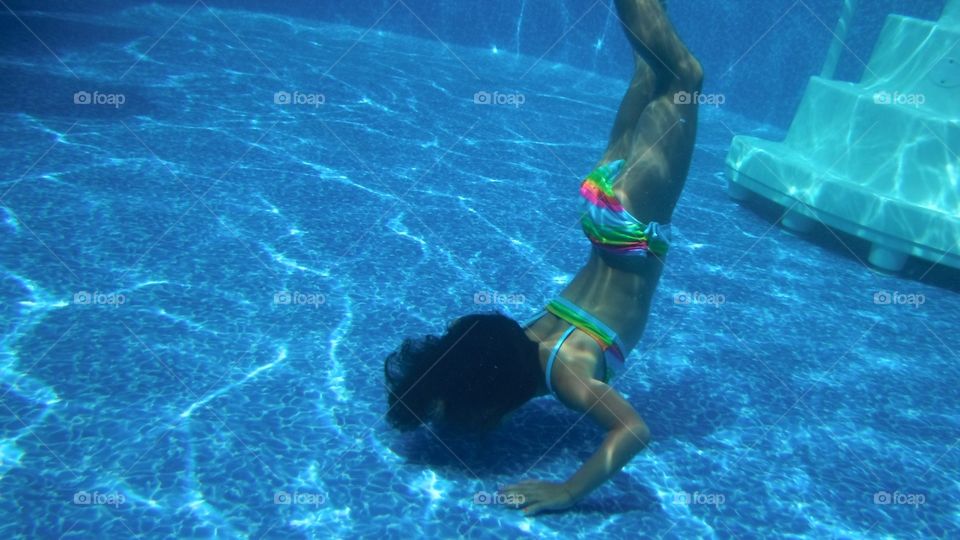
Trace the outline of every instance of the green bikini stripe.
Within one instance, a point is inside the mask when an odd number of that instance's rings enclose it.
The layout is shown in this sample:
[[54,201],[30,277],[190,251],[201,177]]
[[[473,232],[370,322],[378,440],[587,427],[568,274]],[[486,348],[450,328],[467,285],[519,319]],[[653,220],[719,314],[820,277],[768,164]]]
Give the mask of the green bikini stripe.
[[581,225],[590,236],[600,240],[605,244],[631,245],[644,240],[647,240],[641,227],[631,227],[631,231],[622,231],[617,229],[601,230],[593,221],[589,216],[584,216],[581,220]]
[[617,198],[613,189],[613,180],[618,176],[623,164],[622,160],[619,161],[612,162],[597,168],[589,174],[586,179],[596,184],[605,195],[612,198]]
[[588,332],[604,343],[608,347],[613,344],[613,337],[606,332],[591,321],[585,318],[568,307],[556,301],[552,301],[547,304],[547,309],[559,317]]
[[632,245],[645,240],[648,242],[648,250],[659,256],[665,255],[669,249],[669,243],[658,238],[649,239],[639,227],[629,233],[616,230],[601,231],[596,225],[587,215],[581,221],[582,227],[589,237],[596,239],[602,243],[608,245],[616,245],[625,246]]

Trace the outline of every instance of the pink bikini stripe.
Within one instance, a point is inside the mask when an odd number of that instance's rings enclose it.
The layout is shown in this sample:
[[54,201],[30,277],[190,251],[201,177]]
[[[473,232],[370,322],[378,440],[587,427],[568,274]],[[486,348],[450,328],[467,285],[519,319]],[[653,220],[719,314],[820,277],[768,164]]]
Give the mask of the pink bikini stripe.
[[623,206],[617,200],[606,195],[598,185],[593,182],[588,180],[581,185],[580,192],[589,202],[598,207],[603,208],[607,208],[615,212],[619,212],[623,211]]

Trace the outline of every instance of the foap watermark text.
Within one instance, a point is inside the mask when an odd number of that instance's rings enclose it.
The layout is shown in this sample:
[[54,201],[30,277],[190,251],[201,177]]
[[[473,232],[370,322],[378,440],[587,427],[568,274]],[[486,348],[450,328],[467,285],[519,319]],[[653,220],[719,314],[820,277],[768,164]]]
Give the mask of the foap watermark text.
[[725,497],[723,494],[711,493],[705,493],[697,491],[691,493],[683,491],[673,493],[673,504],[686,506],[695,505],[699,505],[719,507],[725,503]]
[[298,291],[279,291],[274,294],[273,299],[273,304],[278,305],[309,306],[316,308],[326,303],[326,297],[321,293],[306,293]]
[[73,299],[73,303],[77,305],[102,305],[118,307],[126,303],[127,300],[125,295],[118,293],[104,293],[97,291],[92,292],[86,291],[79,291],[74,294]]
[[287,106],[291,105],[308,106],[318,107],[326,103],[326,98],[324,94],[320,93],[304,93],[297,91],[292,92],[284,91],[279,91],[274,94],[274,103],[277,105]]
[[880,505],[907,505],[916,507],[925,504],[926,500],[925,495],[916,493],[902,493],[896,490],[892,493],[884,491],[879,491],[874,494],[874,503]]
[[926,98],[925,94],[919,93],[907,93],[883,91],[879,91],[874,94],[874,103],[878,105],[896,105],[909,106],[917,108],[923,106],[926,102]]
[[513,106],[518,108],[526,103],[526,96],[521,93],[506,93],[482,91],[478,91],[473,98],[474,103],[478,105],[500,105]]
[[873,298],[875,304],[880,305],[901,305],[910,306],[917,308],[926,303],[926,297],[922,294],[902,293],[898,291],[890,291],[882,290],[874,293]]
[[118,492],[102,493],[96,491],[92,492],[83,491],[79,491],[73,494],[73,502],[75,505],[88,506],[111,506],[118,507],[125,503],[126,499],[124,495]]
[[89,105],[104,106],[111,106],[118,109],[126,103],[126,95],[119,93],[102,93],[98,91],[91,92],[82,90],[75,93],[73,97],[73,104],[85,106]]
[[674,295],[674,303],[678,305],[704,305],[718,307],[726,303],[726,299],[724,295],[715,293],[710,294],[696,291],[692,292],[684,291],[680,291]]
[[493,291],[479,291],[474,294],[474,303],[480,305],[519,305],[525,303],[525,296],[521,294],[516,294],[504,293]]
[[479,491],[473,495],[473,503],[483,505],[504,505],[517,507],[525,503],[525,496],[521,494],[506,494],[495,491],[493,492]]
[[277,491],[274,495],[274,504],[281,505],[295,505],[320,506],[326,502],[326,498],[322,493],[292,491],[294,492],[282,491]]
[[700,105],[707,105],[716,107],[720,107],[726,103],[726,98],[724,94],[709,94],[697,92],[691,93],[684,91],[674,93],[674,104],[679,105],[689,105],[693,104]]

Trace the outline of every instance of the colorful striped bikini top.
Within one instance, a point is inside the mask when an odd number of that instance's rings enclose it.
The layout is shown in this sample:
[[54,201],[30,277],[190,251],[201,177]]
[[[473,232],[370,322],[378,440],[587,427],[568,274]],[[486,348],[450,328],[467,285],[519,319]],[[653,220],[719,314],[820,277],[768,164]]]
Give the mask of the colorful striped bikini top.
[[617,160],[601,166],[589,174],[581,185],[580,192],[583,198],[582,209],[584,213],[581,223],[584,232],[594,246],[613,253],[631,256],[646,256],[649,252],[661,257],[667,253],[670,243],[670,233],[669,224],[662,226],[654,220],[645,225],[626,210],[613,191],[613,185],[624,164],[624,160]]

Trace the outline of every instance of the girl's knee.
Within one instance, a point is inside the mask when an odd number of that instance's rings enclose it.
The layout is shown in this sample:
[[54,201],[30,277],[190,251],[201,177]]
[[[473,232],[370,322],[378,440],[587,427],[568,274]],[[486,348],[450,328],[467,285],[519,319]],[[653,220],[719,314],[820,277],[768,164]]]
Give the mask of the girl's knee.
[[677,83],[685,90],[692,91],[698,91],[702,89],[704,78],[704,71],[702,66],[698,59],[692,55],[678,63],[676,75],[678,79]]

